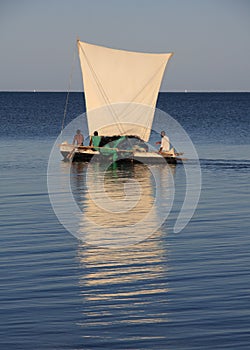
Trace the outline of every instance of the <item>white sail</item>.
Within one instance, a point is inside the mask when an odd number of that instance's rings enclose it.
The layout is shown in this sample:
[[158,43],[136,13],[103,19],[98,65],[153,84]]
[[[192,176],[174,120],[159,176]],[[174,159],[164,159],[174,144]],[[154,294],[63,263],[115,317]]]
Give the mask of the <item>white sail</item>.
[[157,98],[166,65],[173,53],[159,54],[131,52],[122,50],[118,50],[90,44],[84,42],[78,41],[78,47],[82,73],[89,130],[91,135],[96,129],[100,135],[135,135],[146,141],[149,139]]

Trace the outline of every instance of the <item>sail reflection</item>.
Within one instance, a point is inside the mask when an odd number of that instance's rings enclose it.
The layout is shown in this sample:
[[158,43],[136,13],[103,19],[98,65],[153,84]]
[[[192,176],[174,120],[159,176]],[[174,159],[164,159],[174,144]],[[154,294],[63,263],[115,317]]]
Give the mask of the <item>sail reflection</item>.
[[[166,328],[168,321],[168,297],[169,293],[168,280],[169,269],[168,260],[168,248],[165,237],[167,230],[155,229],[155,224],[159,225],[161,216],[171,202],[171,184],[174,168],[161,166],[149,167],[142,165],[135,165],[123,167],[111,168],[104,171],[101,164],[86,165],[80,164],[72,164],[71,173],[71,188],[82,211],[80,229],[83,239],[79,240],[78,258],[81,272],[79,283],[83,304],[82,317],[78,324],[81,328],[85,348],[118,348],[128,348],[130,343],[131,348],[145,348],[145,344],[163,344],[166,340]],[[138,218],[145,223],[142,232],[135,229]],[[111,201],[109,209],[101,204],[101,198],[106,205],[106,199]],[[126,226],[125,235],[119,230],[122,226]],[[92,197],[91,191],[98,195],[97,199]],[[112,200],[117,204],[112,212]],[[119,249],[114,245],[114,241],[119,243]],[[139,244],[128,245],[127,242],[134,242]],[[107,247],[102,247],[108,242]]]
[[123,246],[137,243],[145,239],[158,229],[165,220],[172,206],[173,196],[173,182],[172,177],[174,169],[167,166],[149,166],[141,164],[134,164],[123,166],[104,168],[106,166],[99,163],[92,163],[87,166],[81,163],[72,163],[72,169],[71,188],[76,200],[82,211],[78,233],[78,235],[81,239],[89,244],[106,247],[106,246],[113,247]]

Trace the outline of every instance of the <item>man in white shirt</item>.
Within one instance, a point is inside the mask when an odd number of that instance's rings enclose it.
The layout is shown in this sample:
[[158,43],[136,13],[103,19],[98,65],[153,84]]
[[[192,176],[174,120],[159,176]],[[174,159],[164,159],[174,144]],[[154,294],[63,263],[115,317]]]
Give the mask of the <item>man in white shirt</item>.
[[165,131],[162,131],[161,134],[161,138],[162,138],[160,142],[156,142],[156,144],[160,144],[161,145],[159,151],[159,153],[164,152],[168,152],[170,149],[170,142],[168,137],[166,136]]

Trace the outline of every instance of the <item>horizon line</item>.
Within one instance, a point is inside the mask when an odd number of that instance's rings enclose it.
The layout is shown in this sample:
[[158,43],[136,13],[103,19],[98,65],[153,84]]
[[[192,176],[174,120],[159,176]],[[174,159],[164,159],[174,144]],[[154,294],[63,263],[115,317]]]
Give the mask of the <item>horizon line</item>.
[[[250,90],[195,90],[189,89],[191,90],[186,89],[184,90],[167,90],[159,91],[159,93],[249,93],[250,91]],[[44,89],[38,90],[34,89],[32,90],[28,89],[30,90],[0,90],[1,94],[3,92],[20,92],[39,93],[47,92],[56,93],[80,93],[84,93],[84,91],[82,90],[70,90],[72,91],[64,90],[42,90]]]

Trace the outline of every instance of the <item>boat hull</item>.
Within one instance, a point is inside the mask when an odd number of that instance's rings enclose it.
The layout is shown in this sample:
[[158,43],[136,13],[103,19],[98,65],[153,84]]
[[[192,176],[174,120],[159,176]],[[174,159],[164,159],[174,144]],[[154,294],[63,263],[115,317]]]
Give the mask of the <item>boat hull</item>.
[[[181,163],[182,159],[173,155],[162,155],[158,153],[154,152],[149,152],[145,151],[145,152],[136,151],[132,152],[121,151],[117,150],[117,159],[114,161],[125,162],[148,163],[152,164],[163,163],[174,164]],[[112,155],[109,156],[103,155],[98,151],[93,150],[89,147],[81,146],[83,147],[75,147],[72,145],[66,144],[68,145],[62,144],[60,147],[60,151],[65,161],[80,162],[89,162],[92,160],[99,162],[113,161]]]

